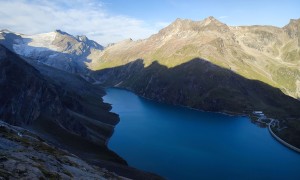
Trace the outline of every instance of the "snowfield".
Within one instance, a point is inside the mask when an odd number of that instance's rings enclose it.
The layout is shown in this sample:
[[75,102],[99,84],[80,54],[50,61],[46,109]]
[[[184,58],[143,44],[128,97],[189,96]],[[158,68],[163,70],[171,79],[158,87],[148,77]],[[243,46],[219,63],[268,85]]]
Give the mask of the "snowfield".
[[18,54],[24,56],[29,56],[34,54],[39,53],[46,51],[58,51],[59,48],[51,43],[55,40],[56,34],[56,32],[51,32],[49,33],[45,33],[33,35],[22,35],[20,36],[24,39],[17,39],[16,38],[15,43],[13,46],[14,51]]

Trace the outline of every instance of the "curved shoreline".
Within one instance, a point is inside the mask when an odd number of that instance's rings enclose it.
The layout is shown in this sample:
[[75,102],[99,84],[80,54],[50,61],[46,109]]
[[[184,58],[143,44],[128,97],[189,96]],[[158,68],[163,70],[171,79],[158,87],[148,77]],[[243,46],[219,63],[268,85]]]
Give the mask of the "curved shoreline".
[[197,111],[202,112],[207,112],[212,113],[221,114],[229,116],[249,117],[250,119],[250,117],[249,114],[245,113],[234,112],[226,111],[212,111],[199,109],[191,107],[186,105],[174,104],[161,101],[159,101],[149,98],[146,97],[136,93],[136,92],[130,89],[123,87],[119,87],[113,86],[111,87],[106,87],[104,88],[105,90],[109,88],[113,88],[123,90],[128,91],[136,95],[137,96],[150,101],[157,103],[159,103],[181,107]]
[[[193,108],[191,107],[178,104],[170,104],[171,105],[177,106],[193,110],[203,112],[207,112],[221,114],[229,116],[234,116],[247,117],[250,119],[251,119],[249,115],[249,114],[244,113],[228,112],[220,112],[222,111],[217,112],[211,111],[207,111],[199,109]],[[299,153],[300,153],[300,149],[286,142],[277,136],[271,129],[271,122],[268,126],[269,131],[274,138],[281,143],[291,149]],[[117,87],[113,86],[111,87],[106,87],[105,90],[109,88],[114,88],[123,90],[128,91],[138,96],[139,97],[143,98],[147,100],[159,103],[169,104],[167,103],[165,102],[160,102],[144,96],[138,94],[132,90],[127,88],[121,87]]]
[[271,126],[269,123],[268,127],[270,134],[278,141],[282,144],[295,151],[299,153],[300,153],[300,149],[286,142],[279,137],[272,131]]

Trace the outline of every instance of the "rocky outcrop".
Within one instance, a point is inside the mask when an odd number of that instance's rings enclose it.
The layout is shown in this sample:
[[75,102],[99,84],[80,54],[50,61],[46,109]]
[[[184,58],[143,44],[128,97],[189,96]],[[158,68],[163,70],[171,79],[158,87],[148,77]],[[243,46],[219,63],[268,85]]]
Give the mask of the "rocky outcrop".
[[[291,38],[298,38],[299,40],[300,31],[299,33],[300,29],[300,19],[291,19],[288,25],[284,26],[284,28],[283,28]],[[298,45],[300,45],[299,43]]]
[[10,125],[0,120],[0,178],[7,179],[127,179],[105,169],[90,165],[73,154],[49,144],[44,140],[35,134],[22,128]]

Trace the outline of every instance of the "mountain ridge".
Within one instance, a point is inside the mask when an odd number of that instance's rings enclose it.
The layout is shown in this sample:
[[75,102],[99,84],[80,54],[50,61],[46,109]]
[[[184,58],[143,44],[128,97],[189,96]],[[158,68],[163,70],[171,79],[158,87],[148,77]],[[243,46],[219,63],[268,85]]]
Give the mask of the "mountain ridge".
[[63,70],[74,73],[78,73],[85,74],[88,70],[85,63],[91,61],[91,56],[93,52],[102,51],[104,47],[94,41],[89,39],[85,35],[79,36],[74,36],[60,30],[56,30],[52,32],[33,35],[27,35],[14,33],[8,30],[4,30],[0,32],[0,43],[6,46],[7,48],[21,56],[29,62],[33,61],[37,61],[44,64]]
[[[194,58],[203,58],[215,64],[233,71],[247,78],[252,79],[260,80],[275,87],[279,88],[285,93],[295,98],[300,97],[299,86],[297,80],[300,76],[300,72],[298,68],[300,64],[300,51],[298,39],[294,36],[290,36],[286,29],[294,24],[300,24],[299,20],[290,22],[287,26],[281,28],[273,26],[227,26],[214,18],[210,17],[201,21],[182,20],[178,19],[155,34],[146,39],[137,41],[124,41],[108,47],[100,53],[98,58],[92,60],[88,65],[91,70],[98,70],[123,65],[128,63],[137,59],[145,59],[145,66],[149,66],[155,60],[168,67],[173,67]],[[291,28],[291,33],[299,35],[297,28]],[[288,71],[295,72],[289,78],[285,75]],[[217,25],[210,26],[207,22],[215,21]]]
[[[89,46],[82,45],[81,41],[87,38],[84,36],[73,36],[60,30],[54,31],[62,37],[52,42],[60,48],[58,51],[49,51],[39,47],[36,54],[23,56],[28,62],[37,60],[40,62],[59,69],[74,73],[80,74],[88,80],[93,80],[87,75],[92,71],[122,65],[137,59],[144,59],[146,67],[156,60],[168,67],[173,67],[194,58],[204,58],[215,64],[233,71],[247,78],[252,79],[260,80],[275,87],[279,88],[286,94],[295,98],[300,98],[300,72],[298,66],[300,66],[300,40],[299,29],[300,19],[291,19],[287,26],[281,27],[256,25],[252,26],[229,26],[211,16],[201,21],[195,21],[179,18],[172,23],[155,34],[146,39],[135,41],[131,39],[125,40],[111,45],[104,48],[95,42],[87,39]],[[0,34],[0,43],[14,51],[13,46],[20,46],[14,42],[19,39],[22,34],[13,33],[7,30],[3,30]],[[292,72],[291,76],[287,77],[288,72]],[[22,51],[15,53],[22,55]],[[3,36],[11,36],[8,38]]]

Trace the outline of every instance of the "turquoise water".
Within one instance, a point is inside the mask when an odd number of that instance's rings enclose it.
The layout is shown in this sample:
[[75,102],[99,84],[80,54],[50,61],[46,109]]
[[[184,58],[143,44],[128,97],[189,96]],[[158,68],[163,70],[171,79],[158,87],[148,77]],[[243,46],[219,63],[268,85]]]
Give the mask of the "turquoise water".
[[117,153],[127,161],[129,165],[140,169],[158,174],[168,179],[265,179],[300,179],[300,154],[297,153],[287,148],[272,138],[267,128],[261,128],[251,123],[247,117],[231,116],[215,113],[197,111],[186,108],[158,103],[141,98],[130,92],[125,90],[110,88],[104,98],[105,102],[112,104],[112,111],[120,115],[120,123],[116,126],[115,131],[108,144],[109,148]]

